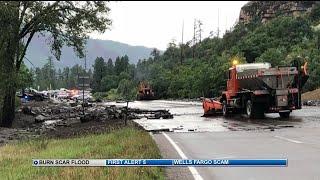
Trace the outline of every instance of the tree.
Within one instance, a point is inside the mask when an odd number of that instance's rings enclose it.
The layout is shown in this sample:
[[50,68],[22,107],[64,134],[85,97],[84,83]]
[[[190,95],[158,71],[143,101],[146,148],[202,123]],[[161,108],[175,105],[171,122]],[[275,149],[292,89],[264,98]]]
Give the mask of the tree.
[[309,17],[311,21],[317,23],[318,25],[320,18],[320,6],[319,4],[315,4],[315,6],[311,11],[309,15]]
[[2,109],[1,126],[10,127],[14,118],[14,110],[15,104],[14,99],[17,86],[16,79],[26,52],[31,41],[36,34],[46,35],[51,35],[50,43],[52,52],[59,61],[61,54],[61,48],[65,45],[73,47],[79,57],[84,57],[83,49],[85,42],[88,37],[87,34],[93,31],[104,32],[111,24],[111,20],[108,19],[107,14],[110,10],[107,6],[107,3],[103,1],[88,1],[84,2],[66,1],[42,2],[44,1],[2,1],[0,4],[0,21],[1,27],[0,31],[1,35],[0,40],[0,62],[4,71],[3,78],[5,82],[4,92],[4,105]]
[[249,33],[236,44],[244,53],[244,55],[249,63],[254,62],[256,58],[262,55],[268,48],[272,48],[283,47],[287,50],[292,46],[301,42],[305,39],[311,39],[312,31],[309,21],[301,17],[296,18],[292,17],[279,17],[274,19],[267,23],[258,27],[253,31]]
[[32,70],[29,70],[24,64],[23,62],[21,66],[21,67],[17,76],[17,88],[23,89],[31,86],[33,82],[33,75]]
[[115,68],[115,73],[116,75],[120,75],[120,73],[128,70],[129,63],[129,59],[127,55],[121,57],[117,57],[116,59],[115,64],[114,70]]
[[52,89],[56,89],[56,81],[55,74],[56,74],[53,62],[52,57],[49,57],[48,60],[48,62],[43,66],[42,71],[44,72],[42,72],[44,76],[44,79],[43,79],[47,88]]
[[135,99],[136,95],[136,88],[132,82],[133,81],[131,81],[127,79],[122,79],[119,83],[118,90],[117,90],[127,103],[126,110],[125,124],[127,124],[127,115],[129,102]]
[[103,77],[101,83],[101,91],[106,92],[108,92],[110,90],[118,87],[118,76],[112,75],[107,75]]
[[154,60],[158,60],[160,56],[160,51],[158,49],[154,48],[153,49],[150,54],[153,58]]
[[101,57],[97,57],[93,66],[94,70],[93,75],[93,90],[96,92],[100,92],[101,90],[101,82],[103,78],[106,74],[106,65],[103,58]]
[[286,65],[285,60],[286,56],[286,52],[284,47],[281,47],[277,48],[270,48],[265,51],[257,60],[257,62],[269,62],[272,66],[273,67],[281,65]]
[[106,74],[109,75],[113,75],[114,73],[114,66],[113,62],[111,58],[109,58],[107,63],[106,64]]
[[121,72],[121,61],[119,56],[117,57],[116,57],[114,69],[115,71],[115,75],[119,75]]
[[84,75],[84,69],[78,64],[74,65],[70,70],[69,84],[69,88],[74,88],[78,87],[79,75],[80,77],[83,73]]

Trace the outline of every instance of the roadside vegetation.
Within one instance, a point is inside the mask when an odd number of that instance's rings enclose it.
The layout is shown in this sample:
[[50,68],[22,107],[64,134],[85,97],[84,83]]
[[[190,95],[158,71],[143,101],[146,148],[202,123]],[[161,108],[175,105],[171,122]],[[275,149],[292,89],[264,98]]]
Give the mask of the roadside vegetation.
[[28,141],[15,144],[10,144],[0,147],[0,171],[1,177],[5,177],[9,179],[96,179],[164,179],[164,170],[159,167],[72,167],[32,167],[32,159],[102,159],[125,158],[161,158],[159,150],[156,144],[148,133],[132,127],[127,127],[120,129],[114,130],[109,133],[94,135],[90,135],[66,139],[41,139]]

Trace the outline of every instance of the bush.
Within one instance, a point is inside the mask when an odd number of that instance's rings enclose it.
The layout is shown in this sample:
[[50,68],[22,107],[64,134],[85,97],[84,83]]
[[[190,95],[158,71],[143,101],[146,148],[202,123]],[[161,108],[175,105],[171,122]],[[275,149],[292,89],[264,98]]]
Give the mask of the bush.
[[106,99],[108,95],[107,92],[97,92],[93,94],[93,96],[95,99],[96,100],[102,100]]
[[112,89],[108,91],[107,94],[107,99],[110,100],[114,101],[117,100],[121,100],[122,98],[117,91],[117,89]]

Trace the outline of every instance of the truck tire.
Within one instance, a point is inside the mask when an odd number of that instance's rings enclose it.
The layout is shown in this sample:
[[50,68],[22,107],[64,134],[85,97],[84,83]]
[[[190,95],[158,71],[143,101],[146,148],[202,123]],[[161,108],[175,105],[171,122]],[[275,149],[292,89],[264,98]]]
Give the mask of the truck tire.
[[286,112],[279,112],[280,117],[283,118],[289,118],[290,114],[290,111]]
[[262,118],[264,117],[264,113],[263,106],[258,104],[253,104],[251,100],[249,100],[251,99],[247,100],[246,107],[246,113],[249,118]]
[[226,100],[223,100],[222,104],[222,108],[223,116],[227,117],[229,114],[227,107],[227,105]]
[[251,100],[247,100],[246,105],[246,113],[249,118],[252,118],[253,116],[252,107],[253,109]]

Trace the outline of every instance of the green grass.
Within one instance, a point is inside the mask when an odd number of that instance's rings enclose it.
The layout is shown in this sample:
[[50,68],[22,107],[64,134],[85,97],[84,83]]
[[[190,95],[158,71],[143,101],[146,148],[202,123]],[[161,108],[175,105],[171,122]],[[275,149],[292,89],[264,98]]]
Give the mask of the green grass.
[[0,179],[88,179],[164,179],[164,170],[159,167],[32,167],[32,159],[92,159],[132,158],[161,158],[160,152],[155,143],[148,133],[143,131],[128,127],[123,129],[117,130],[107,134],[93,135],[68,139],[41,139],[7,145],[0,147]]

